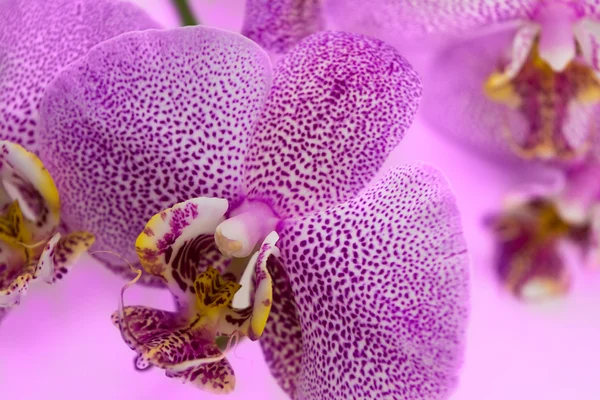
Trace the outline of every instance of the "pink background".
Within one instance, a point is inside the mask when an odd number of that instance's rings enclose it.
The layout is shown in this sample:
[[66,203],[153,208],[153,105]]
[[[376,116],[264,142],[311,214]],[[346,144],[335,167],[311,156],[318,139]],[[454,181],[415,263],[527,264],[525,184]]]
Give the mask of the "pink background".
[[[452,184],[463,213],[464,230],[469,244],[472,261],[472,309],[467,352],[460,385],[452,398],[458,400],[557,399],[600,400],[599,360],[600,356],[600,271],[582,271],[576,276],[571,296],[544,304],[526,305],[517,302],[500,290],[490,275],[492,249],[490,239],[481,225],[481,216],[499,205],[500,196],[509,186],[514,177],[502,172],[501,168],[464,150],[417,122],[385,166],[424,161],[438,167]],[[89,258],[80,263],[66,281],[54,286],[38,285],[0,325],[0,385],[2,398],[33,399],[200,399],[218,398],[166,377],[157,369],[141,373],[133,369],[133,352],[123,343],[118,331],[110,322],[110,315],[116,308],[118,294],[123,282]],[[285,399],[268,372],[258,344],[245,342],[229,358],[237,374],[237,388],[231,399]],[[215,0],[196,2],[204,23],[239,31],[242,0]],[[168,308],[172,305],[166,291],[135,287],[128,292],[126,303]],[[176,15],[164,6],[165,0],[136,0],[167,26],[177,25]]]

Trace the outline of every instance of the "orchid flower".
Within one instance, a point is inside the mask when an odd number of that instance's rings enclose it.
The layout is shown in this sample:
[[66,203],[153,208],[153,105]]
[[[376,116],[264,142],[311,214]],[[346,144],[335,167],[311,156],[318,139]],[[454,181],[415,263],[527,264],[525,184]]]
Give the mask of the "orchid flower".
[[[235,377],[216,341],[241,335],[260,340],[267,362],[280,386],[293,398],[446,398],[455,385],[463,350],[468,297],[467,259],[456,204],[445,180],[431,167],[419,165],[394,168],[375,187],[365,188],[413,120],[422,88],[415,71],[394,49],[378,40],[347,33],[320,33],[301,42],[272,70],[269,58],[259,46],[240,35],[206,27],[190,27],[171,30],[128,33],[97,45],[85,56],[62,71],[46,91],[41,110],[41,137],[48,150],[45,157],[64,197],[64,219],[69,227],[97,232],[97,246],[112,249],[131,261],[138,256],[147,275],[168,286],[178,300],[176,312],[125,306],[112,318],[121,328],[125,341],[138,352],[136,367],[154,366],[165,369],[166,374],[219,393],[232,390]],[[238,306],[231,301],[245,270],[254,277],[250,285],[251,303]],[[113,267],[126,272],[126,265],[113,263]]]
[[552,182],[514,190],[505,200],[505,206],[502,211],[492,216],[488,220],[498,240],[498,248],[495,268],[500,281],[504,283],[508,289],[518,297],[529,300],[545,299],[568,291],[573,273],[574,264],[598,265],[600,211],[598,204],[600,197],[600,186],[598,182],[598,167],[570,167],[564,175],[557,175]]

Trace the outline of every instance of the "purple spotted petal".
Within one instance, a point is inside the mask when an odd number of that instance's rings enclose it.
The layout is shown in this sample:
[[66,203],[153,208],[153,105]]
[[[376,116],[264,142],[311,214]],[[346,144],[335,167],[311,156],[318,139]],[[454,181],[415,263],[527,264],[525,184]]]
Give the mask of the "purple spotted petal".
[[327,32],[313,35],[303,41],[284,57],[277,66],[273,86],[266,103],[265,108],[254,129],[244,167],[244,185],[249,198],[268,201],[280,217],[300,216],[342,202],[354,196],[370,181],[390,152],[402,138],[413,119],[421,93],[420,80],[410,65],[391,47],[378,40],[354,34]]
[[[177,378],[193,384],[198,387],[216,393],[228,393],[233,390],[235,383],[233,371],[230,365],[214,342],[214,337],[210,335],[211,331],[200,324],[192,328],[182,315],[142,306],[125,307],[124,312],[125,322],[124,327],[117,311],[112,316],[113,325],[124,331],[123,335],[127,344],[139,354],[135,361],[136,368],[141,370],[152,366],[156,366],[163,369],[168,377]],[[199,364],[209,359],[213,362]]]
[[157,24],[139,8],[132,4],[111,0],[1,0],[0,5],[0,95],[0,138],[5,139],[25,145],[28,150],[38,153],[40,144],[36,134],[36,127],[38,123],[38,111],[44,89],[63,67],[83,56],[91,47],[98,43],[128,31],[158,28]]
[[452,193],[438,172],[427,166],[408,166],[394,169],[379,183],[353,200],[320,212],[284,229],[281,233],[282,262],[288,271],[302,329],[302,373],[297,384],[295,398],[315,400],[328,398],[345,399],[417,399],[446,398],[457,383],[458,369],[462,360],[468,303],[468,262],[459,216]]
[[188,369],[184,371],[166,371],[166,376],[179,379],[196,387],[209,392],[217,394],[227,394],[232,392],[235,387],[235,377],[233,369],[228,360],[224,359],[215,362]]
[[[246,135],[263,104],[270,82],[270,62],[267,55],[255,44],[240,35],[204,27],[194,27],[163,31],[151,31],[126,34],[93,48],[84,58],[63,71],[49,87],[42,106],[41,136],[46,149],[43,157],[59,188],[63,205],[63,219],[70,229],[87,230],[98,234],[95,249],[111,250],[135,261],[134,241],[150,217],[180,201],[199,196],[220,197],[235,203],[239,195],[240,169],[246,147]],[[122,261],[110,255],[99,255],[101,259],[121,271],[129,271]]]
[[580,2],[585,14],[588,15],[592,15],[596,17],[600,17],[600,0],[581,0]]
[[264,48],[277,54],[285,53],[305,37],[324,29],[325,22],[322,13],[321,0],[246,0],[245,15],[242,33],[259,44]]
[[588,64],[591,66],[600,74],[600,21],[595,21],[586,19],[578,23],[575,28],[575,34],[583,56]]
[[476,27],[485,26],[491,23],[509,21],[531,17],[540,1],[538,0],[381,0],[329,0],[326,11],[329,17],[340,27],[344,29],[360,29],[361,31],[386,35],[391,37],[395,36],[420,35],[427,33],[443,33],[463,31]]

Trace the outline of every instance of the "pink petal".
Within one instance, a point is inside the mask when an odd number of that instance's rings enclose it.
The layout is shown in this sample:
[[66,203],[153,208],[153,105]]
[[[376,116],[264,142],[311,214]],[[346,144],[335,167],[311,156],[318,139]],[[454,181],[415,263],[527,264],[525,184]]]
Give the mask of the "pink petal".
[[478,27],[482,27],[495,23],[528,18],[535,9],[540,0],[451,0],[447,1],[433,0],[329,0],[327,10],[327,14],[341,29],[352,30],[358,29],[362,32],[371,34],[402,37],[420,35],[431,33],[446,33],[464,31]]
[[246,0],[244,23],[242,31],[244,35],[255,41],[264,48],[277,54],[284,54],[305,37],[324,29],[325,23],[322,13],[321,0]]
[[25,145],[31,151],[37,154],[41,148],[36,132],[38,121],[38,111],[45,88],[61,69],[85,54],[90,48],[96,44],[125,32],[160,27],[136,6],[128,3],[112,0],[5,0],[0,3],[0,36],[2,44],[0,48],[0,137]]

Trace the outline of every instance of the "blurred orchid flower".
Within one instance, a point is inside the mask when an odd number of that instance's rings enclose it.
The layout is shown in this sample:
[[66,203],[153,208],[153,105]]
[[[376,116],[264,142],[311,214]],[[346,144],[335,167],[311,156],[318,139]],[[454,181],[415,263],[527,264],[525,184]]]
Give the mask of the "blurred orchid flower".
[[[84,58],[66,68],[47,89],[42,106],[41,136],[48,151],[45,157],[64,195],[64,219],[69,227],[98,232],[98,247],[113,249],[132,261],[135,237],[142,266],[156,282],[166,283],[179,302],[176,313],[128,306],[114,316],[128,344],[138,351],[137,367],[154,365],[165,369],[168,376],[180,378],[213,391],[226,392],[233,388],[233,373],[215,341],[215,336],[241,334],[260,341],[272,374],[292,398],[446,397],[455,384],[462,355],[468,296],[468,269],[460,221],[452,193],[438,172],[422,165],[395,168],[375,187],[363,191],[414,118],[422,88],[416,73],[394,49],[377,40],[346,33],[321,33],[305,39],[284,57],[273,72],[265,51],[243,36],[202,26],[169,30],[128,33],[94,47]],[[254,271],[250,306],[235,309],[231,301],[244,270]],[[124,264],[112,266],[125,273]]]
[[599,171],[597,166],[575,166],[567,169],[564,174],[558,174],[553,182],[542,185],[538,184],[516,190],[505,199],[505,207],[501,212],[488,218],[488,222],[496,235],[499,245],[496,261],[496,271],[499,278],[517,297],[529,300],[538,300],[565,293],[569,290],[574,264],[598,265],[599,261],[599,212],[600,186],[598,182]]

